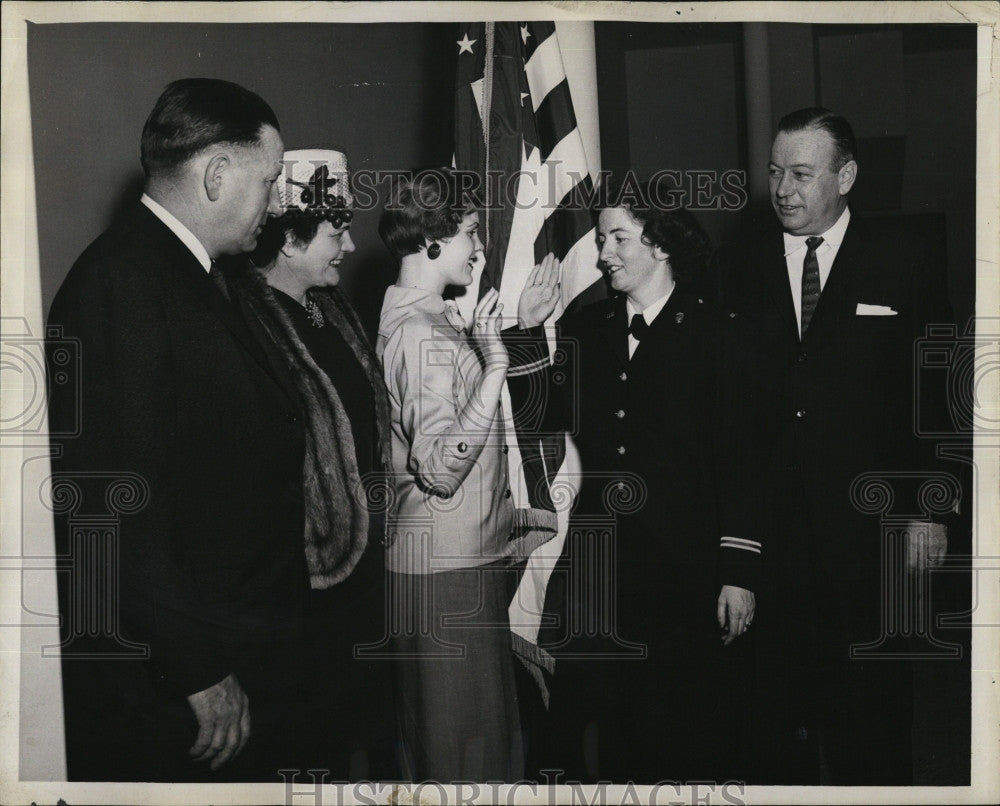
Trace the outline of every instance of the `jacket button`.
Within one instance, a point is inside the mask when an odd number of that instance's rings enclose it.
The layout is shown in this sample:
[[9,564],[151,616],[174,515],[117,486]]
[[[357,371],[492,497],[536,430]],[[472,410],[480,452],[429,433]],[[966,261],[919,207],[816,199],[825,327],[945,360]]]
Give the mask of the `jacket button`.
[[619,377],[622,382],[627,381],[628,375],[626,374],[628,373],[623,371],[620,375]]
[[620,446],[616,449],[619,455],[623,455],[627,452],[625,446]]
[[806,411],[803,409],[798,409],[795,414],[796,418],[801,419],[803,419],[806,415]]
[[506,445],[504,445],[502,449],[503,454],[508,454],[509,452],[509,447]]
[[298,422],[298,417],[294,414],[287,414],[285,419],[288,424],[294,424]]
[[798,363],[805,363],[807,359],[807,353],[803,352],[798,355],[797,360]]
[[512,493],[510,489],[506,489],[504,493],[504,497],[505,499],[509,499],[511,497]]
[[619,410],[615,412],[615,416],[620,419],[624,418],[625,416],[625,412],[623,409],[619,409]]
[[463,453],[467,452],[469,446],[464,442],[460,442],[457,446],[458,452]]

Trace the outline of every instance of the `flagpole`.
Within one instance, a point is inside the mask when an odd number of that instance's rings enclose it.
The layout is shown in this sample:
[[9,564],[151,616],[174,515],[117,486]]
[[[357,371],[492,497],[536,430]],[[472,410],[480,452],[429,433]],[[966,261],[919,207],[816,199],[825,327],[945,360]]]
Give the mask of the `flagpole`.
[[[485,163],[484,168],[484,181],[486,193],[487,207],[491,197],[489,183],[491,161],[490,142],[490,132],[494,74],[493,65],[494,60],[495,28],[495,22],[485,22],[485,52],[483,86],[483,95],[481,115],[484,144]],[[490,235],[490,215],[488,211],[483,217],[484,232],[486,248],[490,249],[494,248]]]

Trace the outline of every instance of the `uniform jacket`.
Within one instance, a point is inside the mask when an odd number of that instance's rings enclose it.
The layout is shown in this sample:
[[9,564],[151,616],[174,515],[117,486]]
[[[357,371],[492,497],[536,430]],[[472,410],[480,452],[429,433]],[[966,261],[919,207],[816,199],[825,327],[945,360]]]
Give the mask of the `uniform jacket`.
[[[562,614],[540,639],[557,657],[590,638],[580,638],[590,610],[605,607],[579,579],[594,575],[615,602],[617,627],[625,639],[650,646],[660,669],[677,635],[713,637],[716,553],[712,460],[717,317],[708,302],[677,287],[650,326],[630,360],[628,355],[627,316],[624,297],[601,300],[561,319],[550,365],[542,328],[526,332],[508,351],[519,360],[508,375],[511,398],[521,435],[568,432],[580,454],[580,486],[559,568],[546,588],[546,613]],[[535,337],[535,351],[525,340]]]
[[704,299],[676,288],[629,360],[625,297],[621,296],[594,303],[561,320],[553,364],[537,358],[548,354],[541,328],[527,332],[536,336],[536,356],[521,342],[511,347],[511,355],[521,355],[521,366],[512,369],[509,383],[519,425],[526,431],[553,433],[568,431],[579,451],[583,472],[582,487],[575,511],[578,516],[628,514],[640,522],[688,533],[710,529],[713,509],[710,496],[717,327],[715,311]]

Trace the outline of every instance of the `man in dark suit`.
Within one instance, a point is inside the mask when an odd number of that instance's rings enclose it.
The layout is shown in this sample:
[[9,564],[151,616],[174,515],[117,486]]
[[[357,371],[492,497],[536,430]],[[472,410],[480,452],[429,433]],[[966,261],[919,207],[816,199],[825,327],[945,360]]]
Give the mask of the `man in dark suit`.
[[[65,385],[53,385],[50,403],[51,430],[77,435],[53,441],[58,551],[72,566],[60,585],[65,716],[69,777],[76,780],[168,780],[277,779],[277,763],[263,752],[281,720],[281,701],[292,689],[274,660],[288,643],[285,627],[295,624],[309,589],[303,549],[303,437],[297,406],[276,378],[277,367],[232,303],[214,259],[251,250],[267,217],[279,213],[277,187],[284,148],[273,111],[259,96],[232,83],[211,79],[184,79],[168,86],[155,105],[142,132],[141,157],[147,180],[142,198],[84,251],[68,274],[48,314],[52,349],[65,339],[78,340],[81,360],[79,396]],[[112,524],[99,535],[85,524],[96,513]],[[98,599],[109,609],[95,612]]]
[[569,430],[579,451],[582,474],[565,546],[547,588],[545,610],[554,620],[540,632],[539,644],[554,660],[549,722],[552,731],[544,746],[542,764],[564,768],[568,780],[650,783],[721,775],[716,686],[718,641],[714,618],[716,548],[710,470],[717,318],[709,303],[689,290],[708,256],[708,239],[690,213],[658,204],[655,185],[611,186],[597,224],[601,263],[613,296],[566,315],[559,322],[559,346],[550,367],[543,340],[540,358],[506,332],[512,364],[507,378],[517,423],[524,432]]
[[[916,490],[938,472],[931,447],[915,437],[914,412],[940,406],[932,390],[916,401],[915,342],[930,324],[951,321],[943,264],[927,238],[897,225],[862,220],[849,208],[848,195],[858,174],[855,139],[847,120],[824,109],[803,109],[781,119],[769,165],[771,200],[779,226],[743,237],[718,257],[718,283],[726,331],[726,397],[729,412],[721,533],[723,589],[719,599],[719,619],[727,624],[727,643],[752,628],[749,649],[756,658],[748,745],[757,751],[750,773],[752,783],[906,784],[911,780],[912,670],[903,644],[883,643],[882,620],[906,580],[907,569],[938,564],[947,546],[943,518]],[[896,534],[885,533],[871,506],[886,488],[879,479],[894,485]]]

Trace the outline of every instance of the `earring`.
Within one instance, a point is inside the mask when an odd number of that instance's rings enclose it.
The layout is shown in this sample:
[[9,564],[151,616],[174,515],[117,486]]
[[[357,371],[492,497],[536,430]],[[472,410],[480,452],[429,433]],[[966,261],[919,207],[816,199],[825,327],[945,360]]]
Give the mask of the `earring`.
[[433,242],[427,246],[427,254],[429,259],[434,260],[440,256],[441,250],[441,245],[435,242]]

